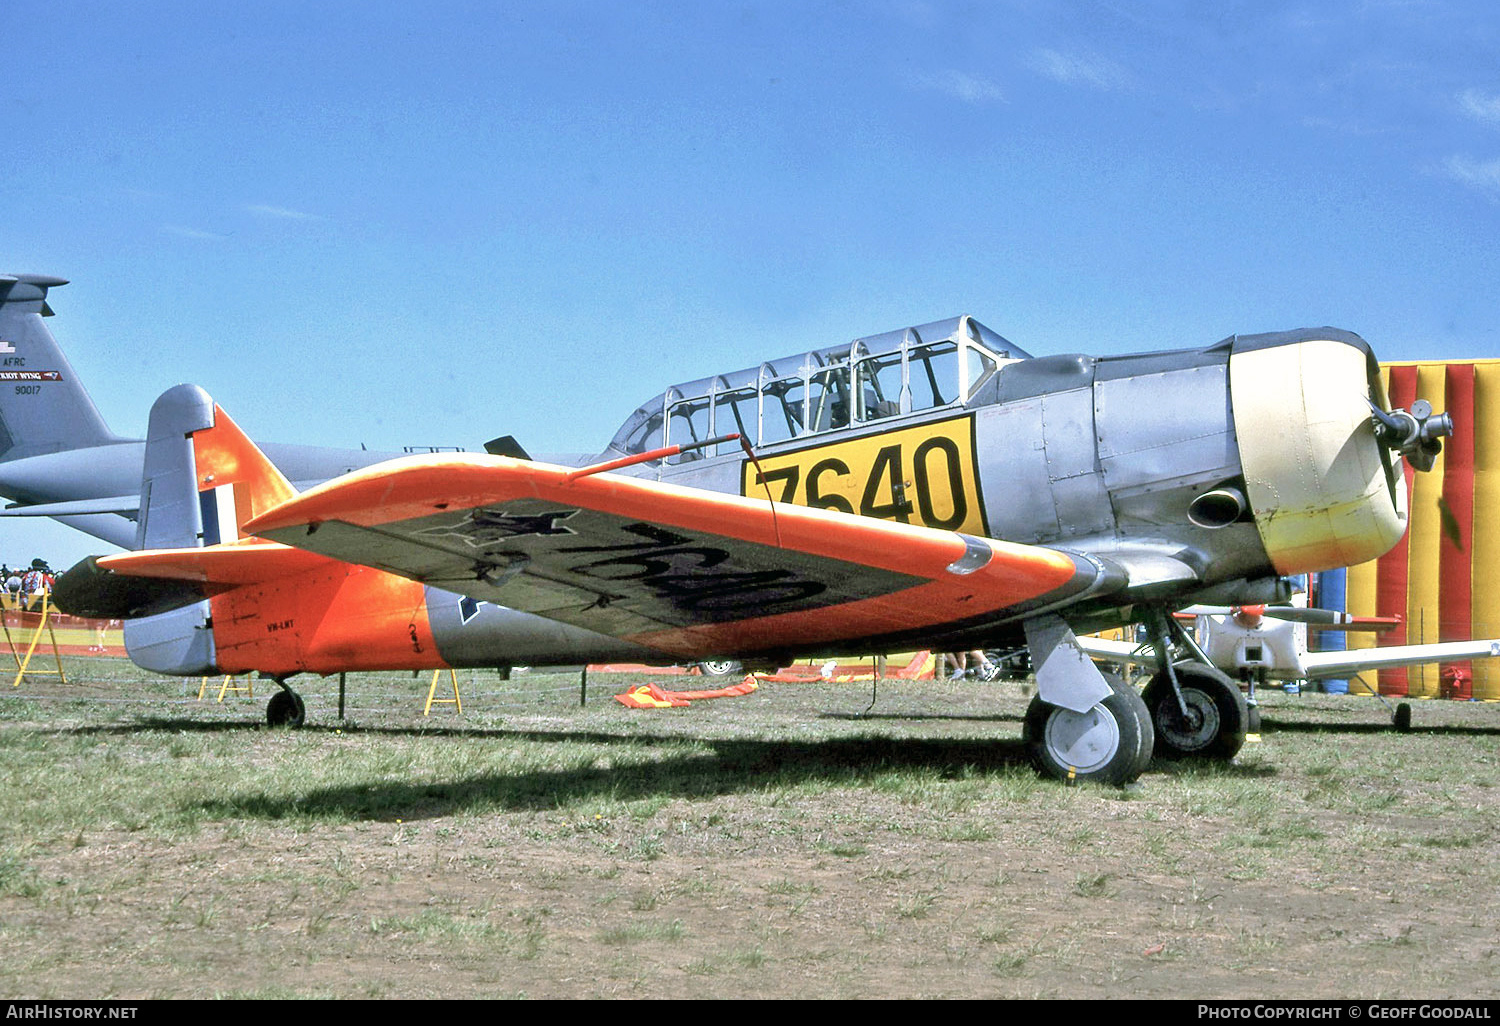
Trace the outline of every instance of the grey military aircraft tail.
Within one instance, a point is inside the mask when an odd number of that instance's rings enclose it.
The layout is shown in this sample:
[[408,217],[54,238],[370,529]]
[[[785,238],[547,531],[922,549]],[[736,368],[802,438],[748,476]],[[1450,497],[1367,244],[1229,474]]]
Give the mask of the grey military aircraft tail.
[[0,275],[0,398],[0,462],[70,450],[110,445],[128,441],[110,431],[43,319],[53,315],[46,301],[48,289],[66,284],[65,279],[39,275]]
[[[120,516],[136,505],[138,480],[110,473],[127,462],[135,440],[119,436],[110,430],[43,319],[53,316],[47,300],[49,290],[67,283],[65,279],[41,275],[0,275],[0,494],[24,506],[43,506],[35,515],[55,515],[63,523],[127,548],[133,539],[134,528]],[[124,446],[120,459],[113,458],[115,449]]]

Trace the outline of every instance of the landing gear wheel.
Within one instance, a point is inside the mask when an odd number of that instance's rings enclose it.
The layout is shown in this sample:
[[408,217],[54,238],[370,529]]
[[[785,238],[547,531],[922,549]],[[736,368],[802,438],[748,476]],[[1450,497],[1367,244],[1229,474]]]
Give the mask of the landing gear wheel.
[[281,690],[272,695],[268,703],[266,714],[268,724],[273,727],[280,727],[284,726],[296,728],[302,726],[305,718],[305,706],[302,697],[293,690]]
[[1030,757],[1040,772],[1059,779],[1087,780],[1120,786],[1134,781],[1149,763],[1153,745],[1153,733],[1150,718],[1139,696],[1119,679],[1105,674],[1113,693],[1083,714],[1044,702],[1038,697],[1032,700],[1024,721],[1023,734]]
[[725,676],[742,672],[743,664],[738,661],[730,660],[712,660],[697,663],[700,674],[707,676]]
[[1136,719],[1135,733],[1138,739],[1137,766],[1133,776],[1138,776],[1148,768],[1153,757],[1155,744],[1155,732],[1149,711],[1141,697],[1140,690],[1120,676],[1104,672],[1105,679],[1122,699],[1126,708]]
[[1174,667],[1188,713],[1184,719],[1165,671],[1159,671],[1145,687],[1143,697],[1155,729],[1156,755],[1167,759],[1196,758],[1228,760],[1235,756],[1244,744],[1250,719],[1248,707],[1238,687],[1202,664],[1186,663]]
[[1398,704],[1393,715],[1393,725],[1398,732],[1405,733],[1411,731],[1412,715],[1412,707],[1407,703],[1403,702]]

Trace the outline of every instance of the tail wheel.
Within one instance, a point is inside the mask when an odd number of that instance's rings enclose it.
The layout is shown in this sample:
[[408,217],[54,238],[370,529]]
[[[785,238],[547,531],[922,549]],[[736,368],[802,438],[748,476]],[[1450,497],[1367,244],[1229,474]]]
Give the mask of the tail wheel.
[[302,727],[305,717],[305,705],[303,699],[297,692],[288,689],[279,691],[272,695],[268,703],[266,713],[268,724],[273,727]]
[[1090,780],[1113,785],[1124,785],[1136,779],[1149,763],[1154,742],[1151,720],[1139,696],[1115,676],[1105,674],[1113,693],[1082,714],[1034,698],[1026,714],[1023,733],[1032,761],[1042,773],[1060,779]]
[[1184,717],[1165,671],[1159,671],[1146,686],[1143,696],[1155,730],[1157,755],[1167,759],[1198,758],[1225,760],[1233,758],[1244,744],[1250,720],[1249,709],[1238,686],[1210,668],[1196,663],[1185,663],[1174,667],[1188,715]]

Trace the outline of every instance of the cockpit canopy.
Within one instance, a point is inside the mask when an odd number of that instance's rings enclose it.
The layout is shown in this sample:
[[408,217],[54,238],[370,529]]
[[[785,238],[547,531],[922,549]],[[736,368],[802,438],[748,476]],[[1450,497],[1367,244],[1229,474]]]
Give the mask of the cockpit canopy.
[[[777,359],[749,369],[677,385],[639,407],[611,441],[610,450],[629,455],[672,444],[686,444],[736,432],[757,447],[856,426],[883,418],[964,403],[1005,364],[1030,357],[1026,352],[966,315],[858,339],[849,344]],[[684,454],[689,458],[740,451],[738,441],[718,444],[717,452]]]

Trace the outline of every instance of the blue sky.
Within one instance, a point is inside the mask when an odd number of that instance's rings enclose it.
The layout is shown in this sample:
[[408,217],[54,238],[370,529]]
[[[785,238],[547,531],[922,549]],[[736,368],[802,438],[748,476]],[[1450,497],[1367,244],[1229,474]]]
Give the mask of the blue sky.
[[[257,439],[337,445],[479,444],[509,432],[534,451],[599,451],[634,406],[669,384],[964,311],[1033,352],[1111,353],[1209,344],[1227,335],[1328,324],[1360,332],[1383,358],[1500,357],[1500,7],[1474,0],[1340,2],[785,2],[207,2],[58,0],[9,13],[5,35],[10,146],[4,148],[0,270],[63,275],[50,324],[114,430],[139,436],[152,398],[180,380],[204,385]],[[0,524],[0,555],[67,563],[101,545],[63,528]]]

